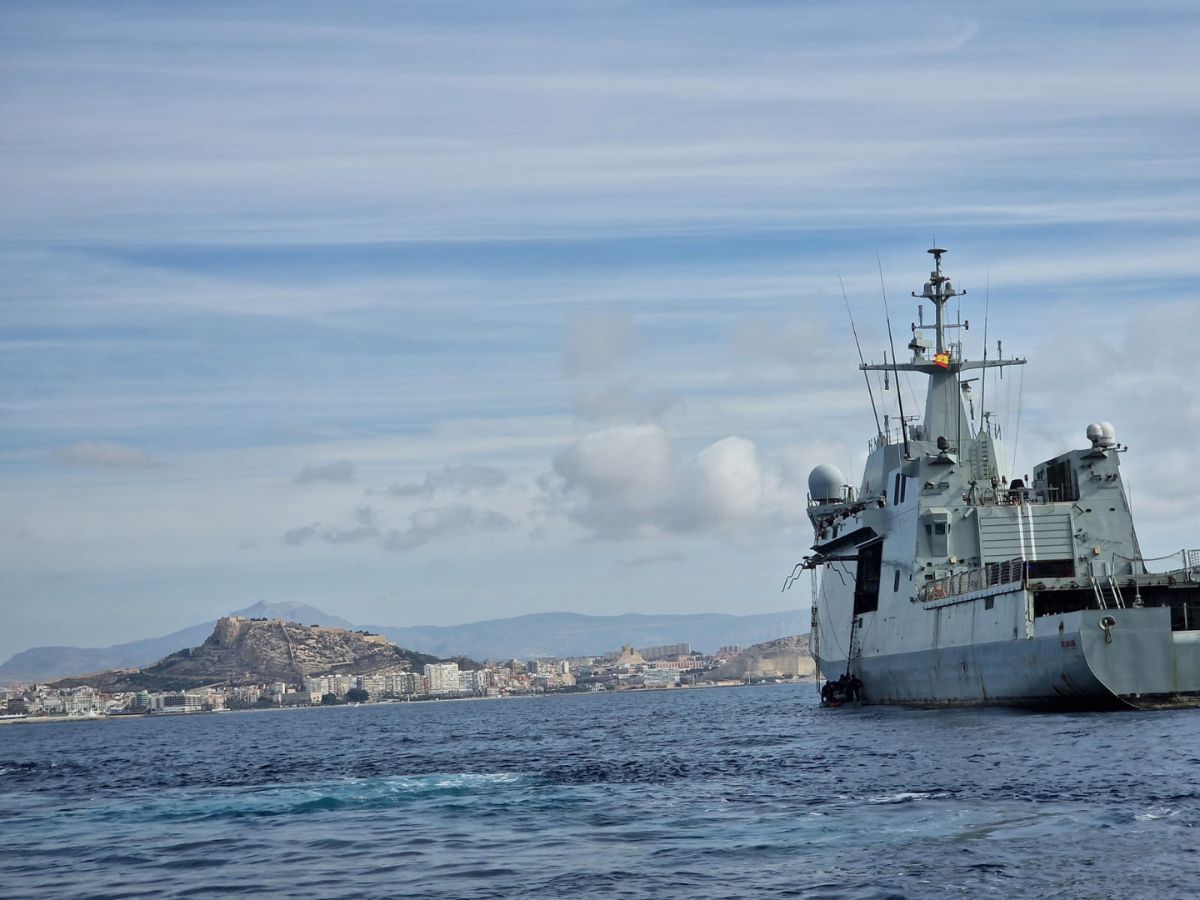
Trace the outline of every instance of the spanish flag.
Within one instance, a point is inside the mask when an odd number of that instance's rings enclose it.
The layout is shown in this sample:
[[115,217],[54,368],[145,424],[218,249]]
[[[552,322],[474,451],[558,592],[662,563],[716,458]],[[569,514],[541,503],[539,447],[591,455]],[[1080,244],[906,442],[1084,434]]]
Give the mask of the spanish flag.
[[934,360],[935,364],[941,368],[948,369],[950,365],[950,354],[946,352],[935,354]]

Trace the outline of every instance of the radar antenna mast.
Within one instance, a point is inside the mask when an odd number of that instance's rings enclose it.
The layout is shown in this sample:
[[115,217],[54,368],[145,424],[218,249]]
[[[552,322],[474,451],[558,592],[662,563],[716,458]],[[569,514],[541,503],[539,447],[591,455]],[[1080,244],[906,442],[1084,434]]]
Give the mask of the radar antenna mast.
[[[917,372],[929,376],[925,406],[924,425],[919,440],[931,441],[939,437],[960,441],[971,432],[962,400],[961,373],[971,369],[1001,368],[1026,363],[1022,358],[1004,358],[1002,351],[997,359],[969,360],[963,356],[962,342],[948,341],[948,330],[954,328],[969,329],[970,321],[948,322],[945,313],[945,304],[952,298],[967,293],[957,291],[951,279],[942,270],[941,257],[947,251],[937,246],[928,251],[935,258],[935,267],[919,296],[934,303],[935,311],[932,324],[926,324],[926,318],[921,315],[920,324],[912,323],[913,339],[909,346],[914,356],[907,362],[900,364],[893,349],[891,361],[885,357],[883,364],[870,363],[863,367],[870,371],[882,371],[899,379],[899,372]],[[905,456],[909,455],[909,437],[905,423]],[[922,331],[934,331],[934,342],[921,336]],[[928,354],[931,349],[935,352],[931,359]]]

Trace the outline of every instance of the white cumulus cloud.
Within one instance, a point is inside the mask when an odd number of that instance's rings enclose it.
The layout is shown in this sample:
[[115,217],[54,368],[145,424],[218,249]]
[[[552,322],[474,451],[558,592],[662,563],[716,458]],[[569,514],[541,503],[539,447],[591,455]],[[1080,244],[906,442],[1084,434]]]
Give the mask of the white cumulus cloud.
[[712,443],[693,456],[679,454],[666,430],[656,425],[625,425],[592,432],[562,451],[554,460],[555,483],[549,488],[561,511],[596,536],[611,539],[649,538],[670,534],[712,534],[736,540],[753,538],[765,524],[786,522],[795,506],[796,488],[789,483],[787,469],[775,459],[763,461],[753,441],[734,435]]

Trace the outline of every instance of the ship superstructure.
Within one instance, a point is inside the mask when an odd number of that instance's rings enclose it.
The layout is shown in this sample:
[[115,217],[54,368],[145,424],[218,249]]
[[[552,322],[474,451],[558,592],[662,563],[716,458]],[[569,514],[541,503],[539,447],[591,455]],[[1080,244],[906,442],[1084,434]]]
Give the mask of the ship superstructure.
[[834,466],[819,466],[810,474],[808,514],[814,529],[812,552],[804,564],[814,571],[812,649],[821,674],[829,680],[849,675],[860,681],[863,702],[953,705],[1002,704],[1079,708],[1200,705],[1200,551],[1182,551],[1173,570],[1151,574],[1142,555],[1120,471],[1121,446],[1111,425],[1099,422],[1086,427],[1087,445],[1032,466],[1032,479],[1014,474],[994,419],[982,406],[975,426],[972,388],[991,371],[1026,364],[1021,358],[965,359],[961,342],[948,339],[960,323],[948,321],[946,304],[961,294],[941,267],[945,249],[933,248],[934,268],[919,297],[933,306],[933,323],[914,323],[907,362],[862,363],[866,372],[883,372],[899,391],[901,372],[929,377],[923,419],[910,422],[902,415],[898,434],[886,418],[872,442],[861,484],[855,491]]

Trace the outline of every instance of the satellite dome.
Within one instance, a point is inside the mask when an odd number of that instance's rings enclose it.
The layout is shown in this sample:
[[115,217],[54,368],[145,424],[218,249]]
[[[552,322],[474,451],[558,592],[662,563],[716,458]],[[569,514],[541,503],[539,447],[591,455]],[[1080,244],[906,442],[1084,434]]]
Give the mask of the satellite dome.
[[1106,449],[1114,447],[1117,445],[1116,435],[1114,426],[1110,423],[1106,422],[1100,422],[1099,425],[1102,432],[1102,437],[1100,442],[1100,446]]
[[840,501],[845,497],[846,479],[840,470],[835,466],[824,464],[816,467],[811,472],[808,479],[809,496],[813,502],[835,502]]
[[1098,446],[1104,437],[1104,432],[1102,424],[1098,423],[1092,423],[1087,426],[1086,435],[1090,443],[1094,446]]

